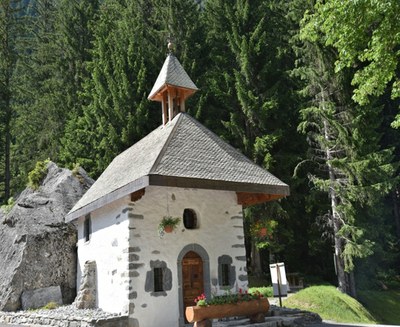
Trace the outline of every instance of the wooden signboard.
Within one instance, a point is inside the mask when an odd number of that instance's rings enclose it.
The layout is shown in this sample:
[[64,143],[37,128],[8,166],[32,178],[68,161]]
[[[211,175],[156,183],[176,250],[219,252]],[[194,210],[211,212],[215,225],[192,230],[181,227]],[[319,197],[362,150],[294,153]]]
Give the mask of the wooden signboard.
[[288,291],[288,286],[286,276],[284,263],[276,263],[274,264],[270,264],[270,268],[271,278],[273,289],[274,297],[279,297],[280,305],[281,306],[282,306],[281,297],[285,296],[286,298]]

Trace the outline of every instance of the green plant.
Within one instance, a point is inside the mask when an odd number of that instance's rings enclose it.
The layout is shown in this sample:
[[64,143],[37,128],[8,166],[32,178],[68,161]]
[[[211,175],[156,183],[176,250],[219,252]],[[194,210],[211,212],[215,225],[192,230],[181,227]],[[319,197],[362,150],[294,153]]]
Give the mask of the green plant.
[[259,292],[260,293],[264,296],[262,297],[273,297],[273,290],[272,286],[267,286],[269,287],[255,287],[249,288],[249,290],[248,292],[252,294],[253,293]]
[[54,302],[50,302],[48,303],[43,307],[42,308],[42,309],[51,310],[55,309],[59,307],[59,304],[58,304]]
[[76,177],[77,176],[79,175],[79,171],[81,166],[80,165],[79,163],[74,163],[71,172],[72,170],[72,175]]
[[178,225],[180,223],[180,219],[179,217],[165,216],[164,216],[158,226],[158,231],[160,236],[163,236],[165,232],[166,229],[169,228],[172,230],[176,230],[175,229]]
[[233,304],[242,302],[246,302],[254,300],[263,298],[264,296],[259,291],[255,290],[252,292],[244,291],[240,288],[238,293],[231,293],[229,290],[226,294],[214,296],[210,299],[208,301],[204,293],[197,297],[194,301],[197,306],[217,305],[226,304]]
[[16,203],[13,197],[10,197],[7,202],[7,204],[3,205],[0,207],[5,214],[8,214],[11,210],[15,204]]
[[250,233],[255,243],[256,247],[260,249],[267,248],[272,245],[273,237],[273,233],[276,228],[278,224],[278,222],[274,220],[259,220],[252,224],[251,228],[250,229]]
[[48,163],[51,161],[48,159],[46,160],[37,162],[34,169],[28,174],[28,186],[34,190],[37,190],[47,173],[47,169]]
[[80,171],[81,167],[79,163],[74,163],[71,171],[73,176],[77,178],[82,185],[84,182],[84,178],[80,173]]

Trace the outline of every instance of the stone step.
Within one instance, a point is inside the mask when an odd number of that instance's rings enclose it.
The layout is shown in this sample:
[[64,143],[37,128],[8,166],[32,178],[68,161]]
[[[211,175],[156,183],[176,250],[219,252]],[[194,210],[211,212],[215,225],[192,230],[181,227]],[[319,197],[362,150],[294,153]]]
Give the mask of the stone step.
[[213,327],[291,327],[296,325],[295,320],[298,318],[286,317],[266,317],[265,322],[257,323],[250,323],[248,318],[237,319],[228,321],[217,321],[213,322]]

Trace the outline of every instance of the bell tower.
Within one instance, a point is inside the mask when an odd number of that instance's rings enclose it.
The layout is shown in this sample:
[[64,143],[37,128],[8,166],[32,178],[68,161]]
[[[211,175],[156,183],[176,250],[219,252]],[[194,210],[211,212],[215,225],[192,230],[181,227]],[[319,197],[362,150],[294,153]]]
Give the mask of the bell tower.
[[168,42],[168,47],[169,53],[163,65],[155,83],[148,97],[149,100],[161,102],[162,108],[162,122],[164,126],[166,124],[170,121],[180,112],[185,112],[185,105],[186,99],[196,92],[198,89],[194,83],[190,78],[178,60],[173,53],[173,44]]

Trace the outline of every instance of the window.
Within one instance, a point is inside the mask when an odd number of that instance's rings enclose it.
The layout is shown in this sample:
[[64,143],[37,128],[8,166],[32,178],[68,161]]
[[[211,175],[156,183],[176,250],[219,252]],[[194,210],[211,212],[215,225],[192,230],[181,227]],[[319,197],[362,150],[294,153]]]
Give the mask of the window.
[[222,264],[221,267],[221,286],[230,286],[230,264]]
[[88,242],[90,240],[90,236],[92,232],[91,227],[91,218],[90,214],[85,216],[84,225],[84,234],[85,242]]
[[184,209],[183,216],[183,222],[186,229],[196,229],[197,227],[197,216],[194,210],[192,209]]
[[231,288],[234,287],[236,279],[236,270],[231,257],[227,255],[223,255],[218,258],[218,282],[220,286],[227,287],[227,286]]
[[153,272],[154,280],[154,292],[160,292],[164,291],[163,278],[163,268],[154,268]]

